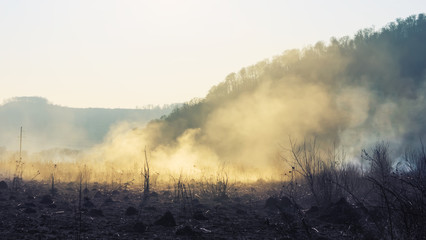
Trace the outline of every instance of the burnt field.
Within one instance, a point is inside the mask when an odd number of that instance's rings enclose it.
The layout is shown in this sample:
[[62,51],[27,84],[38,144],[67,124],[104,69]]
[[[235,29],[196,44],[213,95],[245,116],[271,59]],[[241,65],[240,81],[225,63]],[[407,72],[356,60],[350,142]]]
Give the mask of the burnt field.
[[[162,177],[150,168],[149,159],[146,154],[142,167],[134,167],[132,172],[96,172],[97,169],[75,164],[46,166],[40,168],[51,170],[50,175],[39,171],[32,177],[40,180],[23,179],[23,162],[16,161],[17,170],[13,177],[5,175],[0,180],[0,239],[426,239],[425,225],[426,221],[426,152],[422,141],[419,148],[406,150],[403,158],[397,159],[390,154],[392,149],[383,142],[361,152],[361,158],[366,165],[357,165],[344,160],[344,152],[335,150],[329,155],[321,155],[321,149],[313,142],[305,142],[291,147],[288,157],[283,158],[290,167],[281,175],[283,180],[263,179],[240,181],[224,168],[204,173],[209,174],[196,178],[194,174],[167,175]],[[76,177],[72,170],[72,166],[80,171]]]
[[135,189],[112,188],[105,185],[94,183],[83,189],[76,183],[58,183],[52,193],[51,185],[38,182],[24,182],[19,190],[13,191],[9,187],[11,183],[1,181],[0,202],[1,219],[0,224],[0,234],[3,239],[378,239],[382,238],[377,227],[378,221],[386,220],[386,216],[382,215],[375,209],[356,204],[349,199],[341,198],[322,207],[316,206],[309,201],[309,193],[301,194],[297,201],[282,194],[282,184],[258,182],[254,184],[229,184],[226,194],[198,189],[193,185],[182,184],[151,192],[144,195],[142,191]]

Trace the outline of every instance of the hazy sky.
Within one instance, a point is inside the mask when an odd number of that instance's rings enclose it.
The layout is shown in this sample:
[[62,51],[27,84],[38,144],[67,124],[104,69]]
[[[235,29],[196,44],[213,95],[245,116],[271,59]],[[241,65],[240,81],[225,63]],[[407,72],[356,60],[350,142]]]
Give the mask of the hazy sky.
[[55,104],[74,107],[132,108],[149,104],[163,104],[187,101],[195,97],[204,97],[212,86],[222,81],[226,75],[241,68],[281,53],[287,49],[304,47],[321,40],[326,42],[332,37],[353,36],[359,29],[375,26],[377,30],[397,18],[403,18],[426,11],[425,0],[375,1],[359,0],[355,1],[329,0],[296,1],[284,0],[278,1],[220,0],[208,1],[194,0],[140,1],[82,0],[58,1],[26,0],[0,0],[0,101],[17,96],[43,96]]

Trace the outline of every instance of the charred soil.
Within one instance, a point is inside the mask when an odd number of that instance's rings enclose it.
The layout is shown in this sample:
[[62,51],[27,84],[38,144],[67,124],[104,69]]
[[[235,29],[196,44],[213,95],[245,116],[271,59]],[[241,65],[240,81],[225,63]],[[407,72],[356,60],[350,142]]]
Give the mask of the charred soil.
[[56,192],[49,191],[49,185],[37,182],[26,182],[17,192],[4,187],[0,192],[0,234],[3,239],[373,239],[377,237],[369,229],[373,227],[362,210],[342,199],[323,208],[306,206],[305,208],[294,203],[285,196],[272,195],[275,185],[249,186],[241,185],[226,197],[212,198],[194,196],[189,199],[179,198],[170,190],[159,190],[143,197],[142,191],[117,189],[112,189],[100,184],[94,184],[80,194],[76,183],[58,183]]

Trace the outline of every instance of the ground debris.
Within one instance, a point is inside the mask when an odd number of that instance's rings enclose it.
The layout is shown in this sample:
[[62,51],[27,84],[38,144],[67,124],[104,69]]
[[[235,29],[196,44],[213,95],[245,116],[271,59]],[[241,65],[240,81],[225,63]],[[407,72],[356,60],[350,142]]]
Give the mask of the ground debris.
[[167,211],[162,217],[155,222],[155,225],[161,225],[167,227],[172,227],[176,226],[176,223],[173,214],[169,211]]
[[6,182],[4,181],[0,181],[0,190],[4,190],[8,189],[8,186]]

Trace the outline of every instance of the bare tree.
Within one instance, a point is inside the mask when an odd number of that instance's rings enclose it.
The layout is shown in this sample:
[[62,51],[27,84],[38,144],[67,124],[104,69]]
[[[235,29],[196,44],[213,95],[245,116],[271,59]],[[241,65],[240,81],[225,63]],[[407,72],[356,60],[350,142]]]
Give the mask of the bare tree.
[[145,198],[149,196],[150,188],[150,173],[149,160],[147,151],[147,147],[145,145],[144,154],[145,160],[143,164],[143,169],[142,174],[144,182],[144,196]]
[[290,138],[290,150],[289,148],[290,156],[288,157],[283,155],[283,159],[292,167],[292,171],[298,174],[304,178],[317,204],[320,205],[321,202],[315,188],[316,178],[320,171],[321,158],[319,150],[317,144],[316,137],[308,141],[305,140],[302,144],[299,145]]
[[291,169],[288,174],[291,174],[291,181],[290,185],[291,197],[296,195],[294,183],[300,177],[303,179],[312,195],[317,205],[322,205],[327,204],[342,196],[342,190],[335,184],[340,184],[340,181],[346,181],[346,179],[339,179],[343,176],[340,176],[339,171],[346,156],[344,150],[336,148],[336,144],[333,144],[332,147],[325,150],[320,148],[316,138],[313,138],[308,140],[304,140],[303,143],[299,144],[290,139],[290,149],[286,152],[290,153],[281,157],[290,165]]

